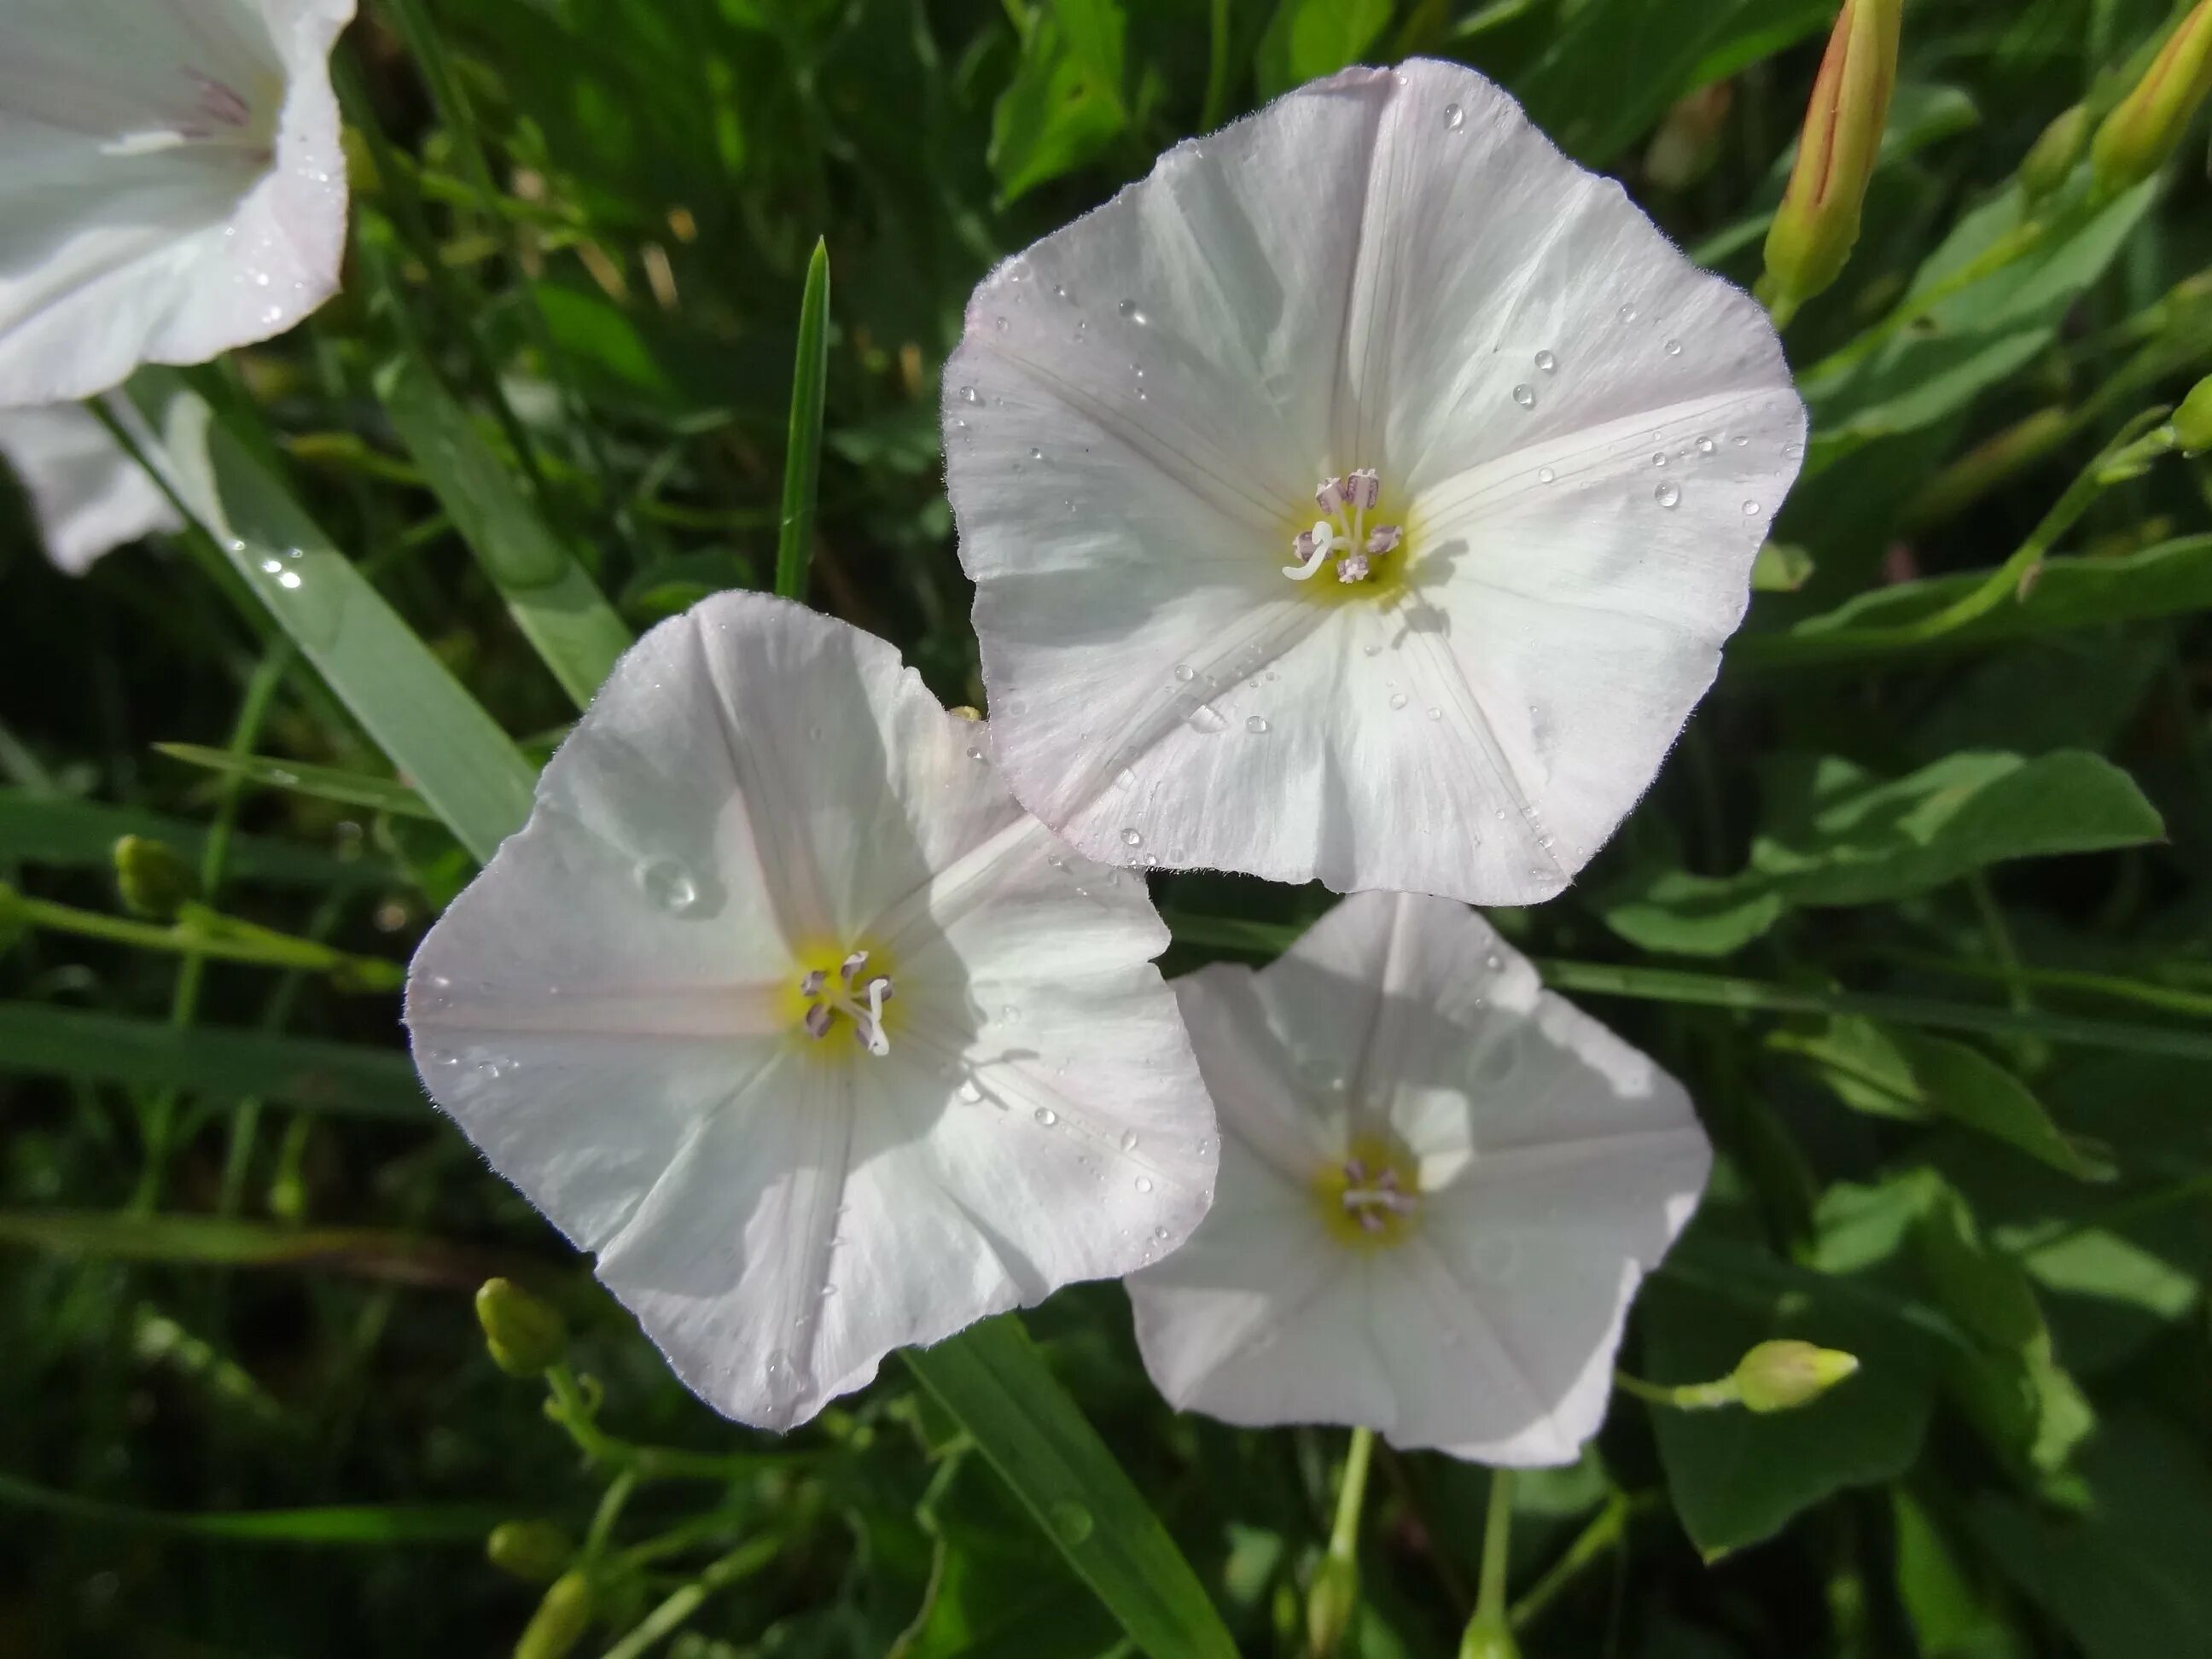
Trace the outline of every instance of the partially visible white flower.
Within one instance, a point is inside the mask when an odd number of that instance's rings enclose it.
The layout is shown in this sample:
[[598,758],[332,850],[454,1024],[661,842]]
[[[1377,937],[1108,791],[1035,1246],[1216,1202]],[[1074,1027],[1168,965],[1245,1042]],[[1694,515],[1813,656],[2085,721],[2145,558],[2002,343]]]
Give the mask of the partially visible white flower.
[[1752,299],[1686,261],[1613,182],[1576,167],[1492,84],[1465,67],[1416,60],[1396,70],[1349,70],[1162,157],[1149,178],[999,267],[976,291],[944,380],[947,467],[1001,759],[1018,797],[1091,856],[1519,904],[1559,892],[1647,787],[1747,607],[1750,565],[1797,469],[1805,417],[1772,328]]
[[1144,1363],[1170,1402],[1244,1425],[1324,1422],[1367,1426],[1396,1443],[1509,1466],[1568,1462],[1602,1420],[1626,1312],[1638,1284],[1690,1218],[1710,1170],[1711,1151],[1680,1085],[1585,1014],[1540,987],[1534,969],[1474,912],[1449,900],[1368,893],[1343,901],[1267,969],[1213,965],[1175,983],[1224,1134],[1215,1206],[1182,1250],[1129,1280]]
[[284,331],[318,307],[337,289],[346,216],[345,170],[327,59],[337,36],[354,14],[354,0],[0,0],[0,406],[77,399],[118,385],[141,362],[191,364]]
[[[82,574],[105,553],[151,533],[176,532],[183,523],[172,504],[137,462],[125,453],[98,418],[77,404],[61,404],[41,408],[0,409],[0,452],[26,490],[52,562],[71,574]],[[113,403],[122,418],[135,422],[137,416],[119,398]]]
[[944,712],[890,645],[793,604],[732,592],[661,624],[630,651],[543,775],[533,814],[428,936],[411,966],[406,1011],[417,1064],[434,1096],[505,1176],[583,1249],[690,1386],[731,1417],[781,1429],[869,1381],[890,1349],[939,1340],[988,1314],[1038,1301],[1063,1282],[1123,1274],[1180,1244],[1206,1209],[1216,1166],[1213,1116],[1171,994],[1151,963],[1168,938],[1139,880],[1080,859],[1015,804],[988,757],[986,729]]

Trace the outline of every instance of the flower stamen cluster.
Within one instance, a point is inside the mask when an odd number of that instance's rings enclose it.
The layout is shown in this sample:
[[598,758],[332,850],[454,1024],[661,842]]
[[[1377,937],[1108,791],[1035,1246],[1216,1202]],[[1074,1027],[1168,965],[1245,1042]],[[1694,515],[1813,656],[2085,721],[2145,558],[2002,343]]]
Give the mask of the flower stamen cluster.
[[827,969],[811,969],[799,980],[799,993],[809,1003],[801,1024],[808,1036],[818,1041],[827,1037],[841,1013],[853,1022],[855,1035],[869,1054],[879,1059],[890,1054],[890,1042],[884,1026],[883,1004],[894,994],[893,982],[888,975],[861,975],[870,953],[862,949],[850,953],[840,964],[834,977]]
[[1372,576],[1371,559],[1395,551],[1403,538],[1401,526],[1380,523],[1369,530],[1364,516],[1380,502],[1381,487],[1378,473],[1372,468],[1356,470],[1346,477],[1327,477],[1315,493],[1317,505],[1327,516],[1297,535],[1291,544],[1296,563],[1281,568],[1285,575],[1297,582],[1310,580],[1333,555],[1335,558],[1335,574],[1340,584],[1368,581]]

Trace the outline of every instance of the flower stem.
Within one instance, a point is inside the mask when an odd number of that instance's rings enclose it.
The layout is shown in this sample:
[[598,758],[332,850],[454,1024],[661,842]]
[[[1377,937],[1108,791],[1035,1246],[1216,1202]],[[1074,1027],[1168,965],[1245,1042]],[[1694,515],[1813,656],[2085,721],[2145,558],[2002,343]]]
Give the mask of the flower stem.
[[551,1395],[546,1414],[562,1427],[588,1461],[621,1471],[637,1480],[682,1478],[729,1481],[754,1472],[772,1460],[747,1455],[722,1456],[671,1448],[636,1444],[607,1434],[596,1424],[596,1404],[566,1361],[551,1365],[544,1374]]
[[1373,1430],[1361,1426],[1353,1428],[1342,1472],[1332,1532],[1325,1556],[1309,1588],[1306,1607],[1308,1651],[1313,1659],[1328,1659],[1339,1650],[1357,1609],[1358,1595],[1358,1544],[1374,1440]]
[[14,894],[0,896],[0,907],[11,919],[28,926],[143,949],[178,952],[197,958],[330,973],[347,985],[369,990],[392,990],[404,984],[404,970],[398,963],[342,951],[319,942],[278,933],[194,905],[186,907],[173,925],[144,922]]
[[1518,1651],[1512,1637],[1506,1595],[1515,1474],[1511,1468],[1498,1468],[1492,1470],[1476,1607],[1462,1640],[1461,1659],[1511,1659]]
[[1732,1376],[1710,1382],[1677,1385],[1660,1385],[1644,1381],[1617,1369],[1614,1374],[1615,1386],[1626,1393],[1652,1403],[1684,1410],[1711,1409],[1739,1403],[1740,1389]]
[[607,1650],[605,1659],[636,1659],[690,1619],[703,1602],[718,1590],[764,1568],[780,1554],[783,1547],[781,1538],[768,1536],[748,1540],[713,1563],[695,1579],[676,1590],[621,1641]]
[[1352,1430],[1342,1475],[1328,1550],[1331,1558],[1349,1560],[1356,1559],[1358,1538],[1374,1443],[1373,1431],[1362,1425]]

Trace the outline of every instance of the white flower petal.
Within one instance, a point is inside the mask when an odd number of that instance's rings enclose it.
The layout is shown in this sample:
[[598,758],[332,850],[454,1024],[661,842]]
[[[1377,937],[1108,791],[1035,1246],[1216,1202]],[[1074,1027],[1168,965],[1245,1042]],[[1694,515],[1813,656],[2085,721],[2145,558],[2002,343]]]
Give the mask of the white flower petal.
[[[1773,332],[1749,298],[1689,264],[1613,185],[1575,168],[1486,80],[1459,66],[1413,61],[1399,71],[1349,70],[1163,158],[1149,179],[1000,268],[977,291],[945,377],[948,469],[1002,762],[1022,799],[1093,857],[1232,868],[1274,878],[1524,903],[1559,891],[1647,787],[1747,605],[1749,565],[1795,471],[1804,419]],[[1294,535],[1310,527],[1317,481],[1372,466],[1404,539],[1404,582],[1390,597],[1345,602],[1331,574],[1289,581]],[[1686,451],[1657,482],[1638,472],[1659,445]]]
[[[1637,1286],[1687,1221],[1709,1170],[1711,1152],[1681,1087],[1587,1016],[1538,985],[1534,971],[1478,915],[1450,901],[1371,893],[1344,900],[1280,961],[1261,972],[1217,966],[1176,984],[1225,1139],[1217,1205],[1182,1251],[1129,1280],[1147,1370],[1172,1402],[1245,1425],[1314,1421],[1370,1425],[1397,1443],[1507,1465],[1567,1462],[1601,1421],[1624,1318]],[[1372,1159],[1378,1147],[1417,1175],[1418,1206],[1396,1238],[1363,1237],[1331,1212],[1348,1158]],[[1346,1089],[1316,1097],[1287,1056],[1300,1047],[1322,1048],[1349,1068]]]
[[[48,556],[58,568],[81,575],[105,553],[149,534],[173,532],[182,527],[179,514],[143,469],[125,452],[95,416],[76,404],[60,404],[41,408],[0,409],[0,453],[19,477],[35,514]],[[136,423],[136,414],[124,399],[111,403],[119,417]]]
[[[1171,994],[1149,962],[1168,939],[1138,880],[1079,858],[1018,807],[988,759],[985,728],[945,714],[885,643],[778,599],[730,593],[653,630],[624,659],[541,780],[536,811],[427,938],[410,976],[408,1019],[431,1091],[505,1174],[583,1248],[688,1383],[730,1416],[780,1429],[868,1381],[891,1347],[940,1340],[987,1314],[1036,1301],[1067,1280],[1121,1275],[1181,1243],[1206,1210],[1218,1156],[1213,1119]],[[804,1030],[802,981],[864,949],[854,994],[878,968],[891,981],[882,1058],[864,1052],[848,1011],[818,1040]]]
[[353,11],[352,0],[9,0],[0,14],[0,405],[46,404],[83,397],[115,386],[141,362],[194,363],[283,331],[321,304],[337,286],[346,215],[344,164],[326,58]]

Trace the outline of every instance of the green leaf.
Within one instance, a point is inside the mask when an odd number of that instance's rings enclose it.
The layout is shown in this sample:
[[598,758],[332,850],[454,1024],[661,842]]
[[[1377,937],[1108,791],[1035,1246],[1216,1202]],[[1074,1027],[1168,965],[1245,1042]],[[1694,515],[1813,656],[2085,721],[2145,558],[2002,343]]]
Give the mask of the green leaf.
[[2090,1659],[2204,1659],[2212,1654],[2212,1574],[2205,1571],[2205,1540],[2212,1536],[2212,1480],[2205,1474],[2201,1445],[2160,1423],[2133,1419],[2109,1426],[2084,1453],[2081,1467],[2090,1499],[2073,1515],[2043,1514],[2010,1498],[1986,1494],[1971,1510],[1972,1531],[2020,1592],[2057,1618]]
[[510,1511],[493,1507],[456,1504],[349,1505],[216,1513],[179,1513],[104,1503],[0,1474],[0,1503],[75,1520],[149,1531],[226,1540],[306,1545],[351,1545],[380,1548],[412,1544],[461,1544],[479,1547],[490,1528],[512,1517]]
[[509,739],[307,515],[276,476],[172,371],[147,369],[133,378],[127,392],[159,437],[154,459],[191,511],[210,531],[246,583],[371,737],[481,862],[527,817],[536,775]]
[[0,1002],[0,1071],[57,1074],[89,1082],[165,1089],[222,1099],[264,1097],[310,1111],[420,1123],[429,1121],[428,1104],[409,1060],[399,1053],[339,1042],[210,1027],[175,1028],[166,1023],[22,1002]]
[[633,636],[570,550],[549,529],[509,469],[428,368],[410,359],[392,362],[378,377],[379,393],[396,428],[436,496],[505,601],[518,627],[578,708],[585,708]]
[[182,744],[156,744],[156,750],[173,759],[219,774],[237,776],[256,785],[409,817],[435,820],[436,815],[417,793],[393,781],[352,771]]
[[1257,47],[1255,64],[1260,96],[1267,100],[1360,61],[1389,24],[1394,0],[1280,0]]
[[1137,1644],[1154,1659],[1235,1659],[1235,1645],[1188,1563],[1139,1492],[1048,1369],[1017,1316],[1008,1314],[984,1322],[933,1348],[904,1350],[902,1356],[927,1389],[964,1425],[990,1464]]
[[1705,0],[1694,6],[1651,4],[1650,0],[1587,0],[1555,28],[1548,49],[1513,86],[1532,119],[1575,158],[1589,167],[1604,167],[1646,133],[1674,100],[1826,27],[1834,16],[1832,0]]
[[[2104,274],[2151,204],[2158,189],[2155,179],[2094,208],[2070,211],[2026,252],[1934,302],[1915,323],[1816,365],[1800,382],[1814,418],[1805,470],[1808,477],[1875,439],[1923,429],[1964,407],[1983,391],[2012,376],[2051,343],[2069,308]],[[1917,271],[1907,297],[1929,295],[1957,281],[2035,222],[2034,215],[2016,187],[1966,216]]]
[[827,373],[827,336],[830,278],[826,243],[818,238],[808,265],[800,312],[787,432],[787,442],[775,590],[781,598],[805,601],[815,524]]
[[[1932,1406],[1931,1374],[1935,1346],[1891,1316],[1850,1277],[1802,1271],[1768,1285],[1746,1285],[1737,1274],[1722,1274],[1719,1286],[1688,1279],[1688,1261],[1655,1279],[1639,1302],[1645,1376],[1662,1384],[1705,1382],[1728,1375],[1748,1350],[1765,1340],[1792,1337],[1853,1353],[1863,1361],[1858,1373],[1803,1408],[1765,1415],[1734,1409],[1686,1411],[1656,1407],[1651,1417],[1671,1500],[1691,1540],[1710,1558],[1760,1541],[1781,1529],[1794,1515],[1844,1487],[1891,1480],[1911,1466],[1918,1454]],[[1823,1200],[1821,1219],[1832,1225],[1844,1218],[1837,1194]]]
[[1894,901],[1937,888],[1970,872],[2007,860],[2138,845],[2163,837],[2163,821],[2126,774],[2092,753],[2064,750],[2035,758],[1988,751],[1954,754],[1899,780],[1880,780],[1843,758],[1797,759],[1778,774],[1771,795],[1772,826],[1755,840],[1747,867],[1732,878],[1710,878],[1673,870],[1635,872],[1600,897],[1599,914],[1619,934],[1645,949],[1695,955],[1723,955],[1764,933],[1791,908],[1865,905]]
[[66,1255],[188,1266],[315,1268],[388,1282],[473,1290],[495,1270],[494,1264],[433,1237],[371,1228],[298,1228],[274,1223],[191,1214],[150,1215],[107,1212],[0,1210],[0,1243]]
[[[20,863],[105,870],[112,867],[113,842],[128,835],[161,841],[197,865],[209,832],[201,824],[143,810],[0,787],[0,866]],[[386,860],[371,856],[342,857],[334,853],[258,836],[234,835],[230,842],[226,870],[234,879],[283,884],[354,886],[379,884],[394,879],[395,872]]]
[[1097,158],[1123,131],[1128,120],[1123,98],[1125,18],[1117,0],[1046,0],[1033,11],[1014,76],[995,105],[988,158],[1002,207],[1038,185]]
[[1987,572],[1972,571],[1871,589],[1835,609],[1776,630],[1747,632],[1729,648],[1730,669],[1826,665],[1920,653],[1947,653],[2107,624],[2175,616],[2212,608],[2212,534],[2167,541],[2136,553],[2112,558],[2062,557],[2045,560],[2029,592],[1922,644],[1906,647],[1863,641],[1856,635],[1910,624],[1944,611],[1983,583]]
[[1932,1659],[2027,1659],[2027,1650],[2003,1622],[1995,1598],[1972,1581],[1953,1545],[1922,1504],[1900,1486],[1893,1492],[1898,1596],[1918,1643],[1918,1651]]
[[2112,1179],[2116,1170],[2101,1149],[2065,1133],[2032,1092],[2008,1072],[1973,1048],[1949,1040],[1849,1018],[1832,1022],[1817,1036],[1778,1036],[1775,1044],[1814,1060],[1824,1079],[1847,1105],[1872,1114],[1923,1122],[1944,1116],[2002,1141],[2076,1179],[2101,1182]]

